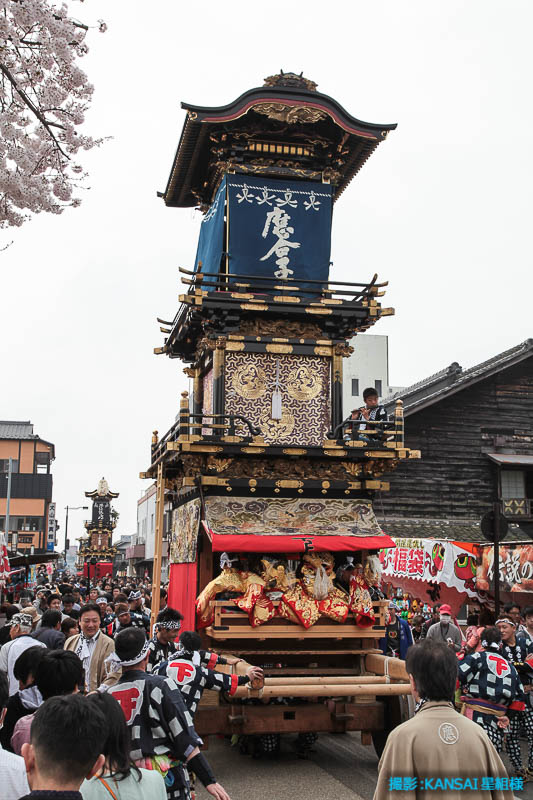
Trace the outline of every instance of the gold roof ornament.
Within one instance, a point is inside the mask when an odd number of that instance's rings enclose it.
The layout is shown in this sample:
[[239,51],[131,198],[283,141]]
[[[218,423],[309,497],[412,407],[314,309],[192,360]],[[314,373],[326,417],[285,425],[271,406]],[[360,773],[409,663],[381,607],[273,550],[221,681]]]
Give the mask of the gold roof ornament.
[[110,499],[119,497],[119,493],[115,493],[110,490],[108,483],[103,476],[99,481],[96,489],[89,492],[85,492],[85,496],[95,499],[98,498],[106,498]]
[[280,73],[265,78],[264,86],[269,86],[273,87],[277,86],[295,88],[300,88],[309,91],[316,91],[318,84],[304,77],[302,71],[299,75],[292,72],[284,72],[280,69]]

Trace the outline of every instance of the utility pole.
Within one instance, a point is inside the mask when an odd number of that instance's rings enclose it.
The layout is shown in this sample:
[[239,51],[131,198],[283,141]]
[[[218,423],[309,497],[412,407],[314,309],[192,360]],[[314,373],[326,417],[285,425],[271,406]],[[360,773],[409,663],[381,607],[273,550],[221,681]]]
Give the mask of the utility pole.
[[[9,457],[8,462],[7,494],[6,511],[5,529],[6,541],[6,546],[7,548],[9,536],[10,516],[11,483],[12,477],[12,457]],[[18,545],[18,541],[16,541],[16,545],[14,551],[16,554],[16,548]]]
[[494,583],[494,599],[496,619],[498,619],[500,614],[500,561],[499,554],[501,530],[500,532],[500,522],[501,506],[499,501],[497,501],[493,504],[494,526],[494,538],[493,561]]
[[68,504],[65,508],[66,513],[65,520],[64,548],[63,554],[63,558],[66,568],[66,561],[67,551],[69,543],[68,538],[68,524],[69,510],[88,510],[88,506],[69,507]]

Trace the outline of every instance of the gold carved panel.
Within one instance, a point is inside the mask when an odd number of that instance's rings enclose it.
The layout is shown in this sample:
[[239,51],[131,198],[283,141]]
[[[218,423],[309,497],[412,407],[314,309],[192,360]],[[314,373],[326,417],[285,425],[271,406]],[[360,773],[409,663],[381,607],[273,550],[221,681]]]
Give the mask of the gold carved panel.
[[[225,391],[227,413],[242,415],[259,427],[267,444],[296,445],[302,447],[321,446],[329,427],[329,371],[330,359],[317,356],[306,356],[272,353],[248,353],[226,352]],[[276,388],[276,377],[279,373],[279,387],[282,405],[281,419],[272,419],[272,395]]]

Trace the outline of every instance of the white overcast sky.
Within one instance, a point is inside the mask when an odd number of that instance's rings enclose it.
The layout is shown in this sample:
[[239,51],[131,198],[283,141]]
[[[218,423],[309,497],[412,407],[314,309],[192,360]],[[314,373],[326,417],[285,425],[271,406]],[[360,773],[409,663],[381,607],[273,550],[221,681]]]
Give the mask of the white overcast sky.
[[[103,18],[110,28],[105,35],[91,31],[84,67],[96,89],[86,131],[114,139],[82,157],[91,177],[81,206],[58,217],[42,214],[19,229],[3,231],[3,242],[14,241],[1,255],[0,419],[31,419],[39,436],[55,443],[54,493],[63,534],[65,505],[82,505],[103,474],[120,497],[114,502],[121,515],[117,534],[135,532],[137,499],[148,484],[137,477],[149,464],[151,430],[167,431],[178,410],[180,391],[189,387],[179,362],[151,354],[163,342],[155,316],[172,319],[178,306],[179,266],[192,267],[199,224],[199,212],[166,208],[155,192],[165,187],[184,119],[180,101],[216,106],[225,104],[280,70],[302,72],[361,121],[399,123],[341,197],[334,211],[332,279],[366,280],[375,272],[391,283],[384,304],[396,307],[396,316],[382,320],[370,332],[389,335],[390,384],[407,385],[458,360],[466,368],[532,336],[531,234],[533,10],[530,0],[399,0],[291,3],[272,0],[268,3],[161,0],[89,0],[73,9],[86,22]],[[80,534],[84,511],[69,515],[70,539]]]

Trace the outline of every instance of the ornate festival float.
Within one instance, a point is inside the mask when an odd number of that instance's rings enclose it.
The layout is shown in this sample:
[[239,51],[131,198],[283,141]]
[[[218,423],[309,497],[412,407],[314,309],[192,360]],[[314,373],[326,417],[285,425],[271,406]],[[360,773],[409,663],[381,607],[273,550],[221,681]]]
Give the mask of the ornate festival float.
[[92,499],[92,510],[91,519],[85,522],[86,535],[79,538],[80,543],[78,551],[79,568],[83,569],[83,574],[91,581],[96,581],[107,576],[112,577],[113,559],[117,552],[116,548],[112,544],[112,537],[118,515],[111,506],[111,501],[120,495],[111,491],[106,480],[102,477],[95,490],[85,492],[86,497]]
[[306,732],[359,730],[379,747],[385,732],[400,720],[409,689],[402,661],[383,657],[377,643],[384,634],[386,602],[379,590],[378,549],[395,545],[379,526],[372,507],[373,493],[389,489],[385,474],[402,460],[420,456],[404,446],[402,404],[388,422],[375,422],[362,434],[360,425],[344,419],[342,404],[342,359],[353,351],[347,341],[394,311],[380,304],[387,284],[374,276],[365,282],[329,280],[332,204],[395,125],[366,124],[349,115],[335,100],[316,91],[316,84],[292,73],[280,73],[225,107],[209,108],[182,104],[188,113],[163,199],[167,207],[198,207],[204,212],[194,269],[180,269],[185,290],[173,321],[159,320],[165,343],[154,352],[182,360],[193,383],[192,397],[183,392],[178,420],[162,438],[153,432],[150,468],[140,476],[157,480],[156,533],[153,599],[158,595],[163,528],[170,528],[170,604],[185,613],[184,628],[198,628],[210,650],[239,656],[265,668],[265,686],[258,691],[240,687],[232,698],[205,695],[195,720],[200,733]]

